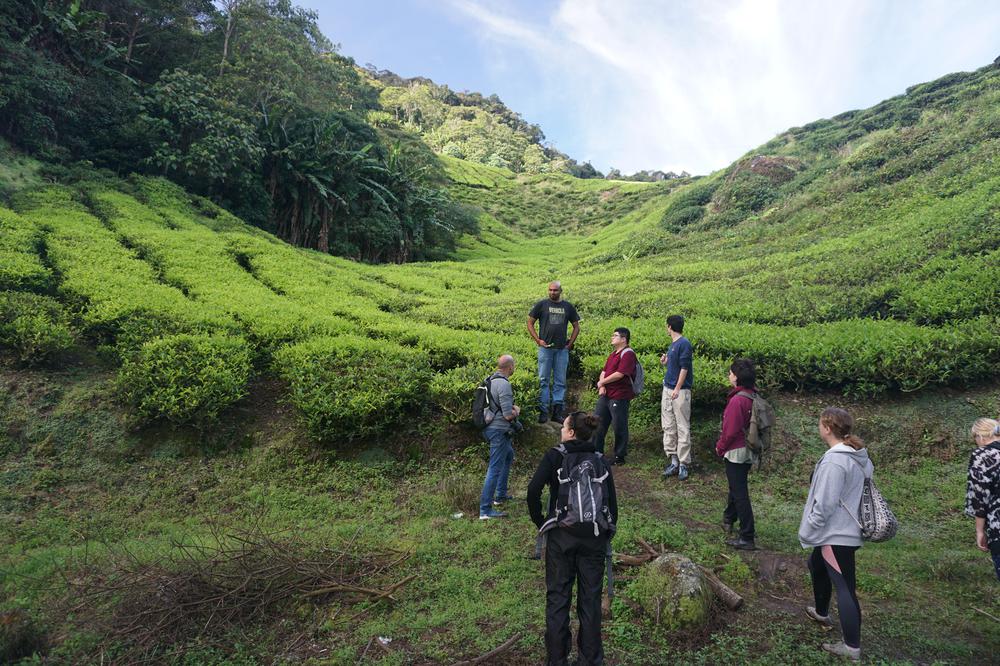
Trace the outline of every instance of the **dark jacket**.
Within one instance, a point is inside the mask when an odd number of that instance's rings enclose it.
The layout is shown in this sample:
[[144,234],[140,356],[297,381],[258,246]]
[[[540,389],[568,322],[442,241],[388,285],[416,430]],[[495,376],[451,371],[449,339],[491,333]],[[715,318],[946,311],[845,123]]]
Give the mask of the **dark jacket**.
[[752,399],[737,394],[744,391],[751,393],[757,392],[753,388],[735,387],[729,392],[727,405],[723,413],[721,433],[715,448],[717,455],[723,456],[726,452],[746,446],[746,430],[750,427],[751,414],[753,403]]
[[[540,528],[547,518],[554,516],[559,484],[557,473],[562,464],[563,454],[553,447],[546,452],[528,485],[527,494],[527,503],[530,516],[535,525]],[[612,520],[617,525],[618,511],[614,480],[609,467],[609,476],[606,484],[608,492],[607,501]],[[584,442],[574,439],[562,443],[566,449],[567,453],[584,452],[596,452],[594,442]],[[547,516],[542,514],[541,494],[545,485],[549,485],[549,503]]]

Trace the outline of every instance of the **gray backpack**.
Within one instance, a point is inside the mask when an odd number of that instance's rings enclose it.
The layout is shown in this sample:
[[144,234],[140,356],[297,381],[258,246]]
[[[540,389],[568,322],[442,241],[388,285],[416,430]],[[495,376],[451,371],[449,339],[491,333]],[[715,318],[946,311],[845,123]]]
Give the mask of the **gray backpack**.
[[636,357],[636,363],[635,376],[631,379],[632,387],[633,396],[638,396],[642,391],[644,387],[644,369],[635,351],[631,348],[627,348],[626,351],[631,351]]
[[594,537],[615,532],[607,501],[608,496],[606,483],[610,475],[602,454],[591,451],[568,453],[561,443],[556,449],[563,455],[563,465],[556,471],[559,484],[555,515],[542,524],[539,532],[543,533],[557,526],[569,529],[580,536],[588,536],[591,531]]
[[763,463],[764,458],[771,450],[773,427],[776,421],[774,409],[760,394],[754,391],[741,391],[737,394],[751,399],[752,403],[751,418],[748,428],[744,432],[747,446],[757,459],[759,468]]

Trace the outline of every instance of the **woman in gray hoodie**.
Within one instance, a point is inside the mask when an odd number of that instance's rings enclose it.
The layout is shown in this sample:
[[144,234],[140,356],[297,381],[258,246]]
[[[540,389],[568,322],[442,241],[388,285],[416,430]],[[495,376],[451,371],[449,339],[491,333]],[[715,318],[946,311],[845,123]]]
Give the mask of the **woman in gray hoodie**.
[[822,412],[819,423],[819,434],[829,448],[815,467],[798,534],[802,548],[813,548],[808,563],[813,587],[815,606],[806,607],[806,615],[826,628],[832,627],[829,611],[832,588],[836,588],[843,642],[822,644],[824,650],[856,661],[860,659],[861,610],[856,594],[855,551],[862,545],[861,526],[857,515],[865,478],[871,476],[873,468],[862,440],[851,433],[855,420],[843,409],[829,407]]

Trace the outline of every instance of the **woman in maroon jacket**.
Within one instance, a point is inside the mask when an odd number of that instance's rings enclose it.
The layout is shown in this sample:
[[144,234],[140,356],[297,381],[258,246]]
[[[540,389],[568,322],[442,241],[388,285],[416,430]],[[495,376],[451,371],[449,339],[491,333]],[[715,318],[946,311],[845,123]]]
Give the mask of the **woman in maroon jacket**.
[[728,401],[723,415],[721,434],[715,448],[717,455],[725,458],[725,466],[729,489],[728,502],[723,514],[723,527],[730,535],[738,518],[740,526],[738,537],[725,541],[728,545],[744,550],[755,550],[755,531],[754,518],[748,490],[748,475],[753,463],[753,454],[746,445],[745,433],[749,427],[753,402],[750,394],[755,393],[756,372],[754,364],[750,359],[741,358],[735,360],[730,366],[729,381],[733,387],[728,394]]

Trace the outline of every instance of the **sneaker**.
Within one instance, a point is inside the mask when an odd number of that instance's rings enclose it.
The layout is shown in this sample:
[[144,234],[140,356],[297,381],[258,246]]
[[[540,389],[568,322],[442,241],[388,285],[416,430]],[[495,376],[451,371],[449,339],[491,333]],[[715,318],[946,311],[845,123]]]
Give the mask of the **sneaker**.
[[860,647],[851,647],[842,642],[837,643],[826,643],[822,644],[822,648],[826,651],[832,654],[850,659],[852,661],[860,661],[861,655],[861,651]]
[[825,632],[833,629],[833,621],[829,615],[821,615],[816,611],[815,607],[807,606],[805,610],[807,616],[821,626]]
[[487,520],[492,519],[503,518],[507,517],[507,513],[494,510],[491,510],[485,513],[481,512],[479,518],[481,520]]
[[493,501],[493,506],[499,506],[505,503],[515,499],[513,496],[509,495],[498,497]]
[[625,465],[626,461],[623,457],[616,456],[613,461],[612,464],[616,466],[621,466]]
[[552,408],[552,412],[551,421],[560,423],[564,420],[563,405],[561,404],[554,404]]
[[728,540],[724,543],[734,548],[740,550],[750,550],[748,551],[756,550],[755,541],[751,539],[736,538]]
[[665,469],[662,474],[662,477],[666,478],[667,477],[672,476],[678,473],[679,465],[675,463],[670,463]]
[[681,464],[678,471],[678,479],[682,481],[688,478],[689,473],[687,465]]

